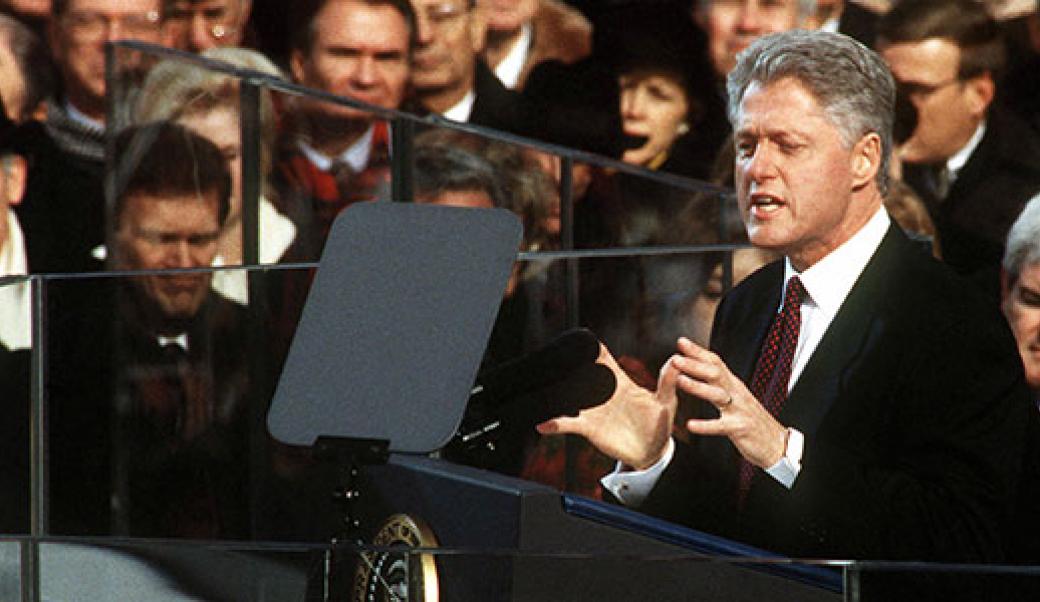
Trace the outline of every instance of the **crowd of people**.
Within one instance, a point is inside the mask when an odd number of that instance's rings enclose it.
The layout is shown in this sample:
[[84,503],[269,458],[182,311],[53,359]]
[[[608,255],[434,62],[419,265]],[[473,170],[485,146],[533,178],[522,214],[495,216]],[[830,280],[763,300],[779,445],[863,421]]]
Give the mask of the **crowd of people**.
[[[292,537],[294,521],[311,512],[288,501],[310,474],[306,454],[271,442],[261,426],[272,378],[288,347],[313,274],[307,271],[282,271],[251,287],[260,276],[218,267],[318,261],[335,217],[352,203],[385,200],[510,209],[525,223],[522,251],[753,242],[727,189],[740,191],[741,159],[756,151],[734,126],[741,119],[727,82],[741,52],[762,36],[798,29],[840,32],[878,53],[894,82],[892,131],[877,159],[877,197],[920,255],[932,255],[960,276],[932,282],[1005,312],[1034,401],[1040,398],[1040,10],[1035,1],[919,0],[639,0],[585,3],[541,0],[0,0],[0,277],[114,270],[176,270],[171,274],[54,283],[46,301],[49,399],[53,412],[50,526],[55,533],[144,535],[219,538]],[[603,340],[632,384],[654,389],[680,335],[707,346],[715,310],[727,288],[788,251],[755,244],[732,253],[680,253],[581,261],[577,315]],[[558,262],[518,262],[507,288],[484,368],[536,349],[567,325],[565,267]],[[394,127],[384,114],[336,102],[343,96],[382,109],[447,119],[601,155],[628,166],[575,161],[566,179],[553,153],[423,121],[410,154],[414,199],[393,199]],[[612,495],[599,480],[619,458],[598,442],[565,446],[531,431],[514,472],[592,496]],[[0,369],[6,374],[28,373],[29,289],[12,280],[0,287]],[[189,54],[313,90],[307,95],[264,88],[258,101],[258,149],[242,148],[243,100],[237,78],[188,59]],[[5,503],[8,531],[28,528],[28,461],[24,451],[4,468],[5,491],[24,491]],[[183,51],[169,59],[127,50],[114,54],[120,77],[106,76],[106,43],[131,39]],[[779,129],[768,137],[779,157],[811,152],[806,141]],[[9,424],[8,448],[27,448],[28,409]],[[819,98],[836,121],[860,110],[835,98]],[[570,232],[561,231],[561,186],[575,200]],[[2,386],[28,402],[27,384],[7,376]],[[670,420],[680,426],[696,411],[680,408]],[[760,198],[758,212],[778,210]],[[318,534],[310,524],[294,535]],[[250,363],[260,348],[270,357]],[[242,158],[257,155],[250,171]]]

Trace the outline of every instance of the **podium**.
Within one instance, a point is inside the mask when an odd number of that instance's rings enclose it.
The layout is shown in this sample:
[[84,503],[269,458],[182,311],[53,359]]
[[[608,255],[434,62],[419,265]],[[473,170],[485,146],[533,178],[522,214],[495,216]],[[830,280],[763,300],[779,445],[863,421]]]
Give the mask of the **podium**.
[[367,542],[390,517],[403,514],[421,519],[429,526],[445,554],[432,554],[437,567],[440,600],[565,601],[608,600],[702,600],[749,601],[771,600],[836,601],[845,599],[842,573],[828,568],[800,565],[779,560],[766,552],[652,518],[624,508],[562,493],[543,485],[425,457],[393,455],[386,465],[366,469],[361,514]]

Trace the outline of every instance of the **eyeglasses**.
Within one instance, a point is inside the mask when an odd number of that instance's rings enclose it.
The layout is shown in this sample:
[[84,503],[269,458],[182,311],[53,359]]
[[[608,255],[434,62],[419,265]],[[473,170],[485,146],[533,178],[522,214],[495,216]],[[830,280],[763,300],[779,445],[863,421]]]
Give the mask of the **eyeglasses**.
[[933,84],[928,84],[916,82],[897,82],[897,90],[907,97],[914,99],[921,100],[931,96],[940,90],[951,85],[962,81],[961,77],[955,77]]
[[70,12],[63,19],[64,24],[74,38],[83,41],[92,41],[100,39],[112,28],[118,26],[119,31],[127,38],[135,38],[148,36],[155,33],[158,29],[159,15],[158,11],[149,11],[145,13],[113,16],[94,12]]
[[219,40],[236,33],[238,29],[234,24],[235,16],[226,6],[208,7],[194,9],[175,6],[167,10],[163,20],[165,25],[176,28],[186,28],[192,26],[196,19],[202,19],[205,29],[213,38]]

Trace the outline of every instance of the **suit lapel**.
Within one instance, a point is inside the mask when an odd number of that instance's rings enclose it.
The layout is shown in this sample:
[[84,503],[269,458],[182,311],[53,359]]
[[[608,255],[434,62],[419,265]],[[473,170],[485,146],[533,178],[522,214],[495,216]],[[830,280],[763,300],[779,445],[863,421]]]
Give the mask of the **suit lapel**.
[[877,251],[870,260],[827,330],[792,390],[780,414],[781,423],[797,428],[808,436],[814,433],[836,400],[841,397],[849,374],[853,372],[859,358],[875,346],[886,330],[888,324],[880,307],[887,303],[886,290],[891,279],[892,271],[898,269],[898,257],[906,236],[893,224],[889,229]]
[[720,311],[715,323],[716,331],[713,335],[714,347],[726,361],[728,366],[745,384],[749,384],[762,343],[779,308],[783,277],[783,261],[777,261],[767,266],[747,280],[748,287],[741,287],[739,296],[734,296],[724,314]]

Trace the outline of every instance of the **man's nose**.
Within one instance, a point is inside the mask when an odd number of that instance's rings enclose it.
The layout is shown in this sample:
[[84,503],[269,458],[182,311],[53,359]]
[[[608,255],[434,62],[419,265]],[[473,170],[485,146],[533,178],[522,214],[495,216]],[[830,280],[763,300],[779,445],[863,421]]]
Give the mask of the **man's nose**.
[[746,161],[745,173],[754,181],[760,181],[772,176],[775,172],[775,162],[772,150],[768,144],[758,144]]
[[424,46],[428,45],[432,42],[434,35],[434,27],[429,17],[421,10],[416,10],[416,38],[419,46]]
[[742,4],[737,25],[741,31],[750,32],[758,31],[761,26],[761,10],[757,0],[745,0]]
[[377,71],[374,57],[368,56],[361,56],[357,62],[353,74],[353,78],[356,84],[364,86],[370,86],[375,84]]
[[179,240],[170,244],[167,250],[164,265],[167,268],[185,268],[200,267],[194,260],[191,245],[187,240]]

